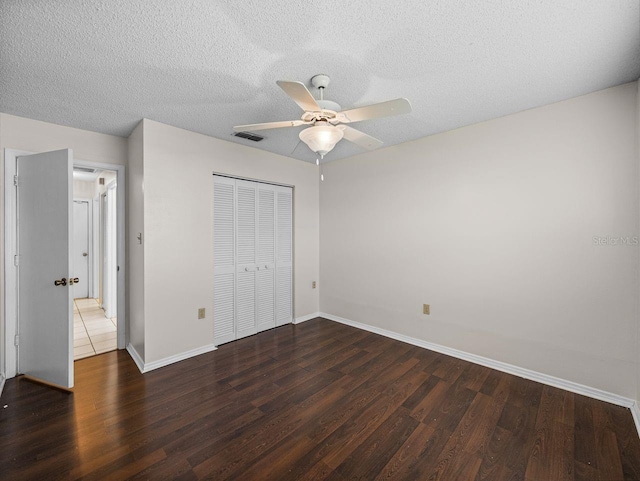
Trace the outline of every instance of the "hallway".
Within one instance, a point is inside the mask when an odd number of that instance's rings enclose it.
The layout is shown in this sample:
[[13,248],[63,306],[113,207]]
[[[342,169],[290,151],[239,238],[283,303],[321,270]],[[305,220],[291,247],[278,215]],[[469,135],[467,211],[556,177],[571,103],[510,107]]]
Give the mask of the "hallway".
[[104,311],[99,305],[96,299],[90,298],[74,299],[74,360],[80,359],[117,349],[117,318],[110,319],[106,317]]

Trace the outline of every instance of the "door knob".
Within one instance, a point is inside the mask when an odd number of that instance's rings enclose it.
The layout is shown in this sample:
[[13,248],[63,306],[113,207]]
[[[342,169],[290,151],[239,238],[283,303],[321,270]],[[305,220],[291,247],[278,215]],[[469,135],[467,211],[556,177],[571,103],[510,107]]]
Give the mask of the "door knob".
[[54,283],[55,286],[61,286],[59,285],[65,286],[67,285],[67,281],[66,278],[63,278],[59,280],[55,280]]
[[87,257],[88,256],[88,252],[87,254],[86,252],[82,254],[84,256],[82,257]]
[[69,280],[69,284],[72,285],[79,283],[79,278],[75,277],[77,278],[70,278]]

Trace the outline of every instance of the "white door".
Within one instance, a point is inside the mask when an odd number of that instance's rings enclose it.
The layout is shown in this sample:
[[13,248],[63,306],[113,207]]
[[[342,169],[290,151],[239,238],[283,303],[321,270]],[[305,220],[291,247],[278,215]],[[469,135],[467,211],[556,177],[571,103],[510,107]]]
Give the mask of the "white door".
[[53,152],[17,157],[18,265],[18,372],[46,382],[68,388],[73,387],[73,362],[72,289],[69,281],[72,270],[71,240],[73,231],[72,206],[72,153],[69,149]]
[[236,249],[237,254],[236,263],[237,274],[236,279],[236,339],[244,337],[257,333],[256,318],[256,298],[255,293],[256,271],[256,204],[257,190],[254,183],[237,180],[236,185],[237,212],[236,233]]
[[293,279],[292,258],[293,250],[292,235],[293,231],[292,218],[293,195],[292,188],[278,187],[276,192],[277,240],[276,271],[276,325],[279,326],[293,322],[292,295],[292,285]]
[[215,176],[214,181],[214,307],[213,317],[214,321],[214,343],[218,345],[234,340],[235,336],[235,179]]
[[73,277],[79,279],[79,282],[72,287],[73,295],[74,298],[88,298],[89,270],[89,203],[86,201],[73,201],[73,210],[74,214],[73,219],[74,232],[73,237]]
[[275,249],[276,241],[275,236],[276,232],[275,225],[275,201],[276,193],[273,186],[263,184],[257,186],[257,205],[258,217],[256,279],[256,315],[257,331],[259,332],[276,327],[275,316]]
[[216,345],[292,322],[292,188],[217,176],[214,176],[214,341]]

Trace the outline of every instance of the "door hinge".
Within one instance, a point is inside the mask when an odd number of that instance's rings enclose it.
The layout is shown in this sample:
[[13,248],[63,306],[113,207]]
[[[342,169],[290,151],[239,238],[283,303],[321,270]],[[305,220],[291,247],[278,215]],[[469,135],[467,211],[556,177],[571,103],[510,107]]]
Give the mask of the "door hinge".
[[18,255],[14,255],[14,266],[19,266],[19,257]]
[[14,175],[13,178],[13,180],[14,186],[18,186],[18,175]]
[[15,335],[14,340],[14,344],[16,347],[19,346],[19,335]]

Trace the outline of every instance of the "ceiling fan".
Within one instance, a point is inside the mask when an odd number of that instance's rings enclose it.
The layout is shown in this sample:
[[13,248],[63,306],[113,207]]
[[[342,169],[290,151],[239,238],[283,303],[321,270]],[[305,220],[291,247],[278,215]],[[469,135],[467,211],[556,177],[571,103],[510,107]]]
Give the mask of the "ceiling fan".
[[343,138],[367,150],[373,150],[382,146],[383,142],[345,124],[402,114],[411,113],[411,106],[408,100],[404,98],[397,99],[343,111],[336,102],[324,99],[324,89],[329,85],[330,79],[327,75],[322,74],[312,77],[311,84],[320,90],[320,99],[316,100],[303,83],[295,81],[277,81],[278,85],[302,108],[304,112],[300,120],[284,121],[235,126],[234,131],[252,131],[306,125],[310,126],[300,132],[299,137],[310,149],[322,158]]

